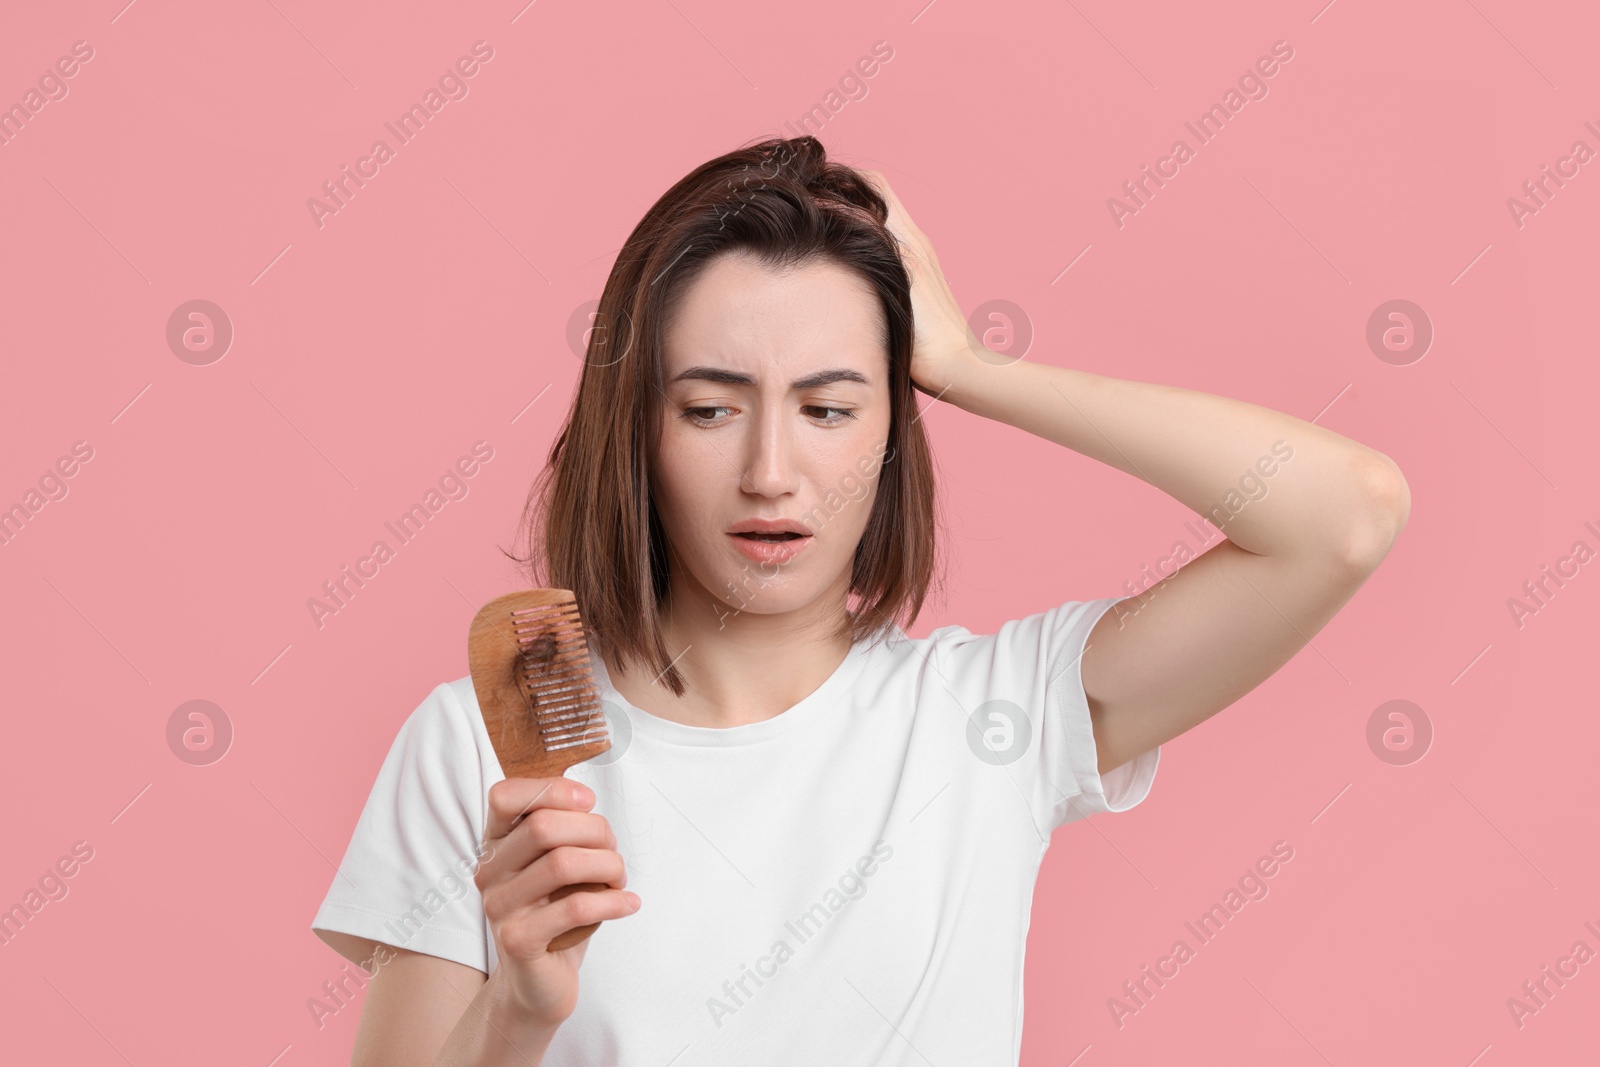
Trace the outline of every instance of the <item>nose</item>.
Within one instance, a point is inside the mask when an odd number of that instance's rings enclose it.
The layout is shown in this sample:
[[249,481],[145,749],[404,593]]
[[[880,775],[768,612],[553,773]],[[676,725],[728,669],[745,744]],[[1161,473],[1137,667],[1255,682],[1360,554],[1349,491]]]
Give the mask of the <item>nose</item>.
[[795,462],[793,430],[780,405],[765,404],[759,419],[752,424],[753,431],[744,443],[745,467],[742,485],[747,491],[764,496],[780,496],[798,490],[798,472]]

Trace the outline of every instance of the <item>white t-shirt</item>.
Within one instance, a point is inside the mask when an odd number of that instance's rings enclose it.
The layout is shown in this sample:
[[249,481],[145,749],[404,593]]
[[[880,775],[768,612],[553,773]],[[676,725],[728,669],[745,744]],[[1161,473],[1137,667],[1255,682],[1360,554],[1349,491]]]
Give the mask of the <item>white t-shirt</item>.
[[[1024,950],[1036,877],[1053,828],[1096,812],[1125,811],[1146,798],[1158,766],[1157,748],[1101,776],[1078,663],[1090,629],[1119,598],[1065,604],[1003,625],[991,636],[950,625],[915,640],[896,627],[888,641],[857,644],[824,684],[789,710],[764,721],[723,729],[678,724],[633,708],[612,688],[599,655],[590,656],[612,728],[613,750],[566,773],[593,789],[617,840],[640,911],[598,927],[580,968],[578,1008],[552,1039],[545,1067],[738,1065],[1015,1065],[1021,1050]],[[487,789],[503,777],[467,676],[436,687],[403,724],[382,766],[342,864],[312,924],[459,962],[488,974],[496,967],[496,949],[472,875],[484,832]]]

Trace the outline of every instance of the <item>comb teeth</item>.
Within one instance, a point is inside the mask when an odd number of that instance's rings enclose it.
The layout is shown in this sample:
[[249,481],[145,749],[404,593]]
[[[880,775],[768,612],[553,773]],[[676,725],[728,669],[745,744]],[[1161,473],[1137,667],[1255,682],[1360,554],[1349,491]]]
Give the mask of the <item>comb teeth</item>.
[[561,776],[570,767],[608,751],[612,743],[598,688],[591,677],[591,660],[582,617],[573,591],[559,589],[528,589],[498,596],[477,610],[468,633],[468,656],[474,692],[494,752],[507,778],[537,778]]
[[543,748],[551,752],[608,741],[608,725],[593,681],[588,649],[575,601],[511,610],[511,624],[518,646],[518,683],[537,726]]

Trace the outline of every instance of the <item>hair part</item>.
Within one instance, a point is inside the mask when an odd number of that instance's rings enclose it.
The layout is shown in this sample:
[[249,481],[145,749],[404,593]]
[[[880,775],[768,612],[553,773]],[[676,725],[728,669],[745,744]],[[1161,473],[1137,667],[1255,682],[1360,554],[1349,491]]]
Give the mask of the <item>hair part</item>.
[[885,226],[889,205],[859,172],[828,159],[816,137],[763,140],[704,163],[671,187],[641,218],[619,253],[602,292],[574,400],[528,497],[521,524],[528,551],[518,557],[535,587],[573,590],[589,637],[623,666],[637,659],[651,666],[674,696],[684,694],[685,685],[659,632],[660,613],[670,589],[670,549],[651,497],[649,471],[665,402],[662,363],[664,336],[687,288],[712,260],[727,253],[749,254],[768,267],[787,271],[821,259],[841,266],[863,281],[882,307],[891,412],[889,432],[877,471],[877,495],[852,563],[847,606],[833,634],[874,641],[915,620],[941,567],[932,454],[918,415],[910,369],[913,338],[910,280],[894,235]]

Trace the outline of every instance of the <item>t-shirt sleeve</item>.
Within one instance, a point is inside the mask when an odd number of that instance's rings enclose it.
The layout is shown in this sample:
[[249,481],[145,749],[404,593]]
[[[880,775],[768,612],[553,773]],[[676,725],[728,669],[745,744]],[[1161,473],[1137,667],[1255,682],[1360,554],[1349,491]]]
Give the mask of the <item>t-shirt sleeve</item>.
[[996,634],[974,635],[962,626],[947,627],[931,635],[940,682],[967,718],[967,743],[976,758],[1006,772],[1029,803],[1040,827],[1050,829],[1098,813],[1127,811],[1145,799],[1151,789],[1159,761],[1158,746],[1101,775],[1089,708],[1079,666],[1091,631],[1103,615],[1123,598],[1114,597],[1074,602],[1001,624]]
[[486,794],[480,757],[465,709],[447,682],[430,692],[402,725],[380,769],[334,880],[311,925],[314,932],[336,931],[455,961],[488,974],[488,948],[481,896],[473,880],[486,819]]

